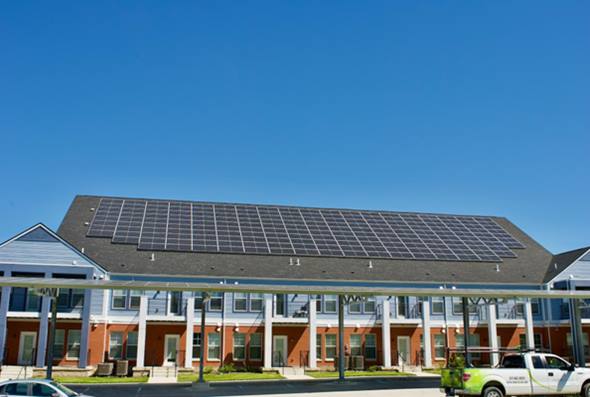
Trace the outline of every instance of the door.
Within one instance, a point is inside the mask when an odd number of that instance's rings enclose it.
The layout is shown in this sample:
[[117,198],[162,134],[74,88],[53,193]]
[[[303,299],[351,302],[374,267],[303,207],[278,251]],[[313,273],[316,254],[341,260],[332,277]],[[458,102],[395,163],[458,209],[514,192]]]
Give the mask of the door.
[[287,347],[288,340],[286,335],[273,335],[273,367],[283,367],[287,365],[288,351],[288,345]]
[[20,337],[19,344],[18,365],[32,365],[34,362],[34,355],[36,344],[36,332],[21,332]]
[[285,317],[286,315],[286,306],[287,302],[286,295],[284,294],[279,294],[275,295],[275,316],[278,317]]
[[170,366],[175,364],[177,360],[178,353],[179,339],[180,339],[179,335],[165,335],[165,342],[164,361],[163,366]]
[[411,353],[410,346],[410,336],[397,336],[397,343],[398,361],[399,365],[406,365],[410,364]]

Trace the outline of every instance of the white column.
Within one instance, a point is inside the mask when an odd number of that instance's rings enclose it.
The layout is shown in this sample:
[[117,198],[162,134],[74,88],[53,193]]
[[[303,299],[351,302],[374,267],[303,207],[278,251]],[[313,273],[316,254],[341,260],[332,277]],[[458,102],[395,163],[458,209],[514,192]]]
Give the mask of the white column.
[[148,307],[148,295],[141,295],[140,300],[139,316],[138,331],[138,339],[136,367],[140,368],[145,367],[145,356],[146,334],[146,323]]
[[48,296],[43,296],[41,303],[41,310],[39,320],[39,328],[37,344],[36,367],[44,367],[46,364],[46,353],[48,337],[49,317],[50,308],[51,304],[51,298]]
[[317,317],[316,313],[317,309],[317,297],[313,296],[314,297],[310,296],[309,303],[308,317],[309,323],[309,357],[308,368],[317,368],[317,351],[316,347],[317,341]]
[[192,368],[193,333],[194,335],[194,307],[195,299],[191,294],[187,300],[186,311],[186,331],[185,335],[186,339],[185,350],[185,362],[184,366],[187,368]]
[[[11,291],[11,287],[2,287],[1,293],[0,304],[0,363],[4,365],[3,360],[5,352],[6,339],[7,327],[7,317],[9,306]],[[11,273],[9,272],[4,272],[4,277],[10,277]]]
[[391,340],[390,331],[391,333],[390,324],[390,302],[386,297],[382,303],[382,338],[383,360],[383,368],[391,368]]
[[530,299],[527,299],[524,304],[525,312],[525,332],[527,348],[530,349],[535,349],[534,338],[533,318],[532,313],[532,307]]
[[272,326],[273,304],[273,294],[265,294],[264,321],[264,362],[263,364],[264,368],[268,369],[272,368]]
[[84,293],[84,299],[81,320],[82,320],[81,333],[80,347],[79,368],[86,368],[88,364],[89,339],[90,325],[91,299],[92,293],[92,289],[86,289]]
[[422,321],[423,333],[424,363],[424,367],[428,368],[432,367],[431,339],[430,318],[430,306],[428,298],[424,298],[422,302]]
[[[491,303],[487,305],[488,327],[488,331],[489,347],[493,350],[497,350],[498,348],[497,327],[496,322],[497,318],[496,311],[496,307],[495,303]],[[491,360],[491,365],[494,366],[498,365],[499,361],[498,353],[492,353],[490,358]]]

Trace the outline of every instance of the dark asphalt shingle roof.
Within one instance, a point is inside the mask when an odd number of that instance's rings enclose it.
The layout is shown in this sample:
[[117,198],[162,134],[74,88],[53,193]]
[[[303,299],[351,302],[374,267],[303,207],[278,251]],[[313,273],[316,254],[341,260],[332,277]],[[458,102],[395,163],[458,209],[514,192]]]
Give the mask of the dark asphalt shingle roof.
[[553,256],[551,264],[548,268],[547,272],[544,279],[545,282],[548,282],[562,272],[569,266],[577,259],[590,249],[590,246],[581,248],[561,253]]
[[322,257],[300,257],[300,266],[289,265],[289,256],[240,254],[183,252],[155,252],[155,261],[151,260],[152,252],[138,250],[135,245],[113,244],[109,238],[87,237],[88,225],[94,214],[90,208],[97,208],[100,200],[99,196],[76,196],[58,229],[58,234],[79,249],[84,249],[84,253],[112,273],[153,275],[241,278],[260,278],[294,280],[320,280],[378,282],[488,283],[499,284],[541,284],[552,261],[552,254],[504,217],[491,217],[509,233],[524,244],[527,248],[514,250],[518,258],[504,258],[502,263],[426,260],[371,259],[373,267],[369,268],[369,259]]

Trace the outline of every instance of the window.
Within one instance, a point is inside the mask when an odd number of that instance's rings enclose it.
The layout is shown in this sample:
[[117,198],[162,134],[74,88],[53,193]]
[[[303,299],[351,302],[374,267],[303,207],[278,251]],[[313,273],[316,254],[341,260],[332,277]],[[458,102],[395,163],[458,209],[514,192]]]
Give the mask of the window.
[[533,315],[537,315],[541,314],[541,309],[540,300],[536,298],[532,299],[531,300],[531,310]]
[[142,292],[140,291],[135,290],[131,290],[130,292],[129,301],[129,308],[132,309],[138,310],[140,307],[141,298]]
[[138,332],[129,332],[127,335],[126,355],[126,359],[135,360],[137,357]]
[[317,360],[321,360],[322,358],[322,335],[318,334],[317,336],[316,334],[316,356]]
[[249,356],[250,360],[261,360],[262,358],[262,334],[260,333],[250,334],[249,349]]
[[27,298],[26,311],[39,311],[40,309],[41,297],[35,289],[28,289],[27,292]]
[[84,289],[65,289],[61,288],[63,289],[59,289],[58,302],[58,309],[62,309],[61,310],[83,306],[84,298]]
[[525,368],[525,366],[524,357],[520,355],[509,355],[505,356],[502,362],[502,368]]
[[5,386],[4,394],[8,395],[21,396],[27,396],[28,394],[28,383],[12,383]]
[[245,349],[246,339],[245,334],[241,333],[234,333],[233,336],[233,359],[236,360],[241,361],[245,360]]
[[518,317],[523,317],[525,309],[524,311],[525,306],[524,303],[518,302],[515,305],[515,312]]
[[351,335],[350,336],[350,352],[351,356],[358,356],[362,355],[361,344],[361,335],[355,334]]
[[84,297],[85,293],[84,289],[72,289],[71,292],[71,307],[76,307],[74,308],[82,307],[84,303]]
[[123,332],[111,332],[109,340],[109,357],[112,359],[121,359],[123,350]]
[[446,354],[446,346],[445,335],[443,334],[435,334],[434,337],[434,351],[435,359],[444,359]]
[[126,309],[127,307],[127,291],[121,290],[113,290],[112,293],[112,308],[115,309]]
[[316,303],[316,312],[321,313],[322,311],[322,296],[317,296]]
[[263,307],[264,295],[265,294],[257,293],[253,293],[251,294],[250,295],[250,311],[255,312],[261,312]]
[[32,386],[32,394],[30,395],[37,397],[51,397],[55,395],[56,394],[56,390],[49,386],[44,384],[38,383],[34,383]]
[[555,369],[566,370],[569,368],[569,364],[560,358],[556,356],[547,355],[545,357],[547,369]]
[[406,317],[407,315],[407,298],[405,297],[398,297],[396,298],[397,306],[397,313],[398,317]]
[[212,293],[209,302],[209,310],[212,311],[222,311],[223,301],[223,293],[221,292],[214,292],[216,293]]
[[203,306],[203,298],[202,293],[198,292],[195,294],[194,301],[195,301],[194,306],[195,310],[201,310]]
[[375,313],[376,309],[376,301],[374,297],[369,297],[364,303],[364,312],[367,313]]
[[55,332],[55,341],[53,347],[53,355],[54,359],[58,359],[63,358],[64,354],[65,333],[65,329],[56,329]]
[[359,301],[351,301],[349,304],[349,313],[352,314],[356,314],[361,313],[361,302]]
[[220,335],[217,333],[209,333],[208,336],[208,342],[207,340],[208,346],[208,359],[211,360],[220,360]]
[[181,314],[182,308],[182,292],[176,291],[174,291],[169,293],[169,298],[168,313],[171,314],[177,315]]
[[[541,349],[542,347],[542,335],[535,332],[534,337],[534,343],[535,349]],[[519,339],[520,347],[523,348],[527,348],[526,335],[527,334],[521,334],[520,336],[519,334]]]
[[239,312],[243,312],[247,311],[247,305],[248,301],[247,297],[248,297],[247,293],[234,293],[234,311]]
[[[583,333],[582,337],[583,339],[583,343],[585,354],[589,354],[589,342],[588,333]],[[566,338],[566,343],[568,347],[568,348],[571,352],[572,344],[572,338],[571,333],[567,333]]]
[[57,302],[58,310],[61,309],[65,309],[69,308],[70,304],[70,291],[72,290],[60,288],[62,289],[59,289],[59,294],[57,298]]
[[335,295],[325,295],[324,298],[324,312],[327,313],[336,313],[337,311],[337,301],[338,297]]
[[590,253],[588,253],[579,260],[583,261],[590,261]]
[[541,357],[539,356],[532,356],[532,359],[533,367],[537,369],[541,369],[544,368],[544,365]]
[[68,330],[67,343],[67,353],[66,357],[69,359],[78,359],[80,351],[80,340],[81,334],[80,330]]
[[334,334],[327,334],[325,335],[326,355],[326,360],[334,360],[336,356],[337,352],[336,345],[336,335]]
[[442,297],[434,297],[433,296],[431,305],[432,307],[432,314],[437,314],[435,315],[443,314],[444,312],[444,301]]
[[365,337],[365,344],[364,355],[366,360],[376,360],[377,356],[376,349],[376,335],[374,334],[367,334]]
[[201,333],[193,333],[192,355],[194,361],[195,360],[199,360],[200,358],[201,344]]

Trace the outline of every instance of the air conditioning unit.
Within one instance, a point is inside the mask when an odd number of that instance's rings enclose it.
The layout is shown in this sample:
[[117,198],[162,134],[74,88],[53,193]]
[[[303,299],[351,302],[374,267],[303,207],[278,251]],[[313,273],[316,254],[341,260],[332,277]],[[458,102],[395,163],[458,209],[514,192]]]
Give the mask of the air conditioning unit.
[[116,375],[119,376],[128,376],[129,364],[128,360],[117,360],[116,363]]
[[352,365],[351,369],[356,370],[363,370],[364,368],[364,356],[352,356],[351,365]]
[[113,371],[114,365],[113,363],[99,363],[97,367],[97,371],[96,375],[99,376],[109,376],[111,375]]

